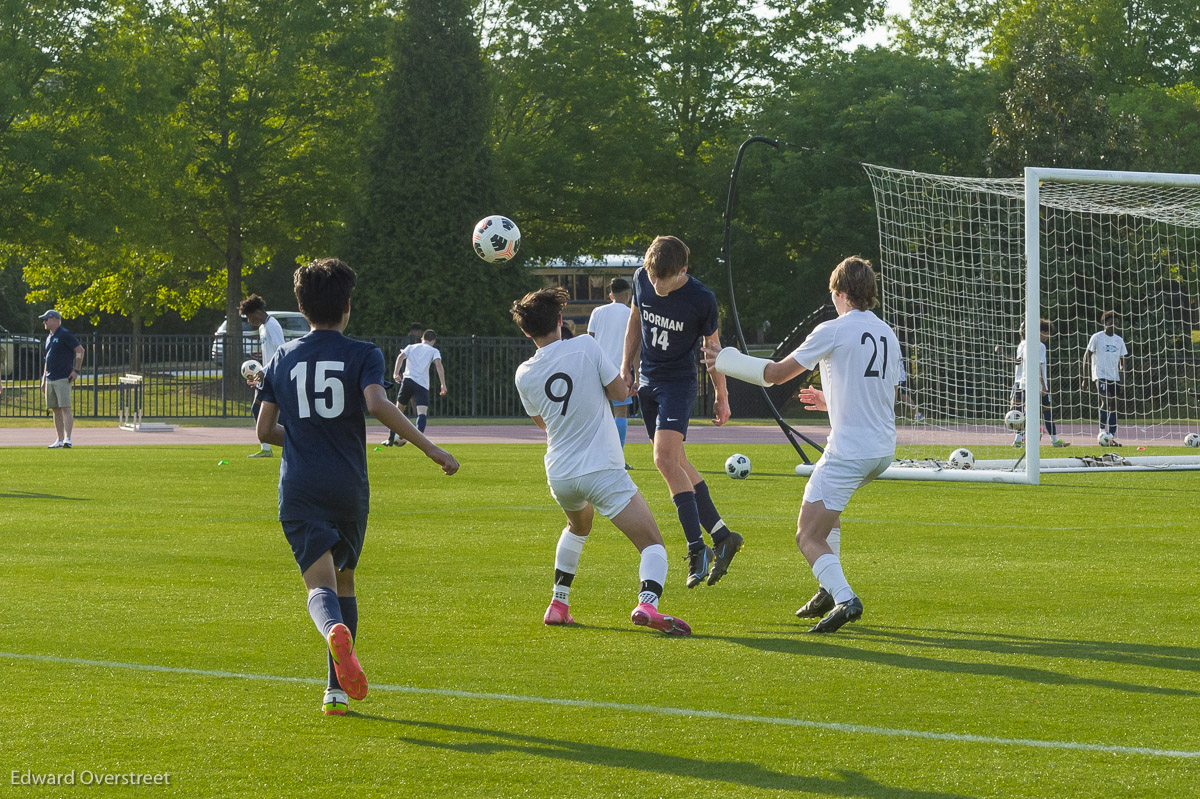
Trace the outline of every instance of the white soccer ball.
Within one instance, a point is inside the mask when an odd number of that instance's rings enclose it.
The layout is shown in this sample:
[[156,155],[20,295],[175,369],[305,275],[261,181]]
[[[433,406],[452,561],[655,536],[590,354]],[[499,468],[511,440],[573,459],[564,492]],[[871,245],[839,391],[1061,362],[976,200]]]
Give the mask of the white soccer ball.
[[480,220],[475,226],[472,235],[472,243],[475,250],[482,259],[492,263],[508,261],[516,255],[520,247],[521,235],[517,225],[505,216],[493,215]]
[[1115,440],[1115,436],[1107,431],[1102,431],[1098,434],[1097,441],[1100,446],[1108,446]]
[[253,379],[263,368],[261,364],[256,359],[248,359],[242,363],[240,370],[242,377],[248,381]]
[[729,457],[725,464],[725,470],[728,476],[734,479],[745,479],[751,472],[751,464],[750,460],[747,456],[740,454],[734,454]]
[[1200,447],[1200,434],[1194,433],[1188,433],[1184,439],[1184,446],[1191,448],[1195,448]]
[[1010,430],[1015,431],[1020,431],[1024,430],[1026,417],[1024,412],[1017,409],[1013,409],[1008,412],[1004,419],[1005,426]]
[[966,470],[973,468],[975,461],[974,455],[968,450],[964,448],[958,448],[952,452],[948,458],[949,465],[953,468]]

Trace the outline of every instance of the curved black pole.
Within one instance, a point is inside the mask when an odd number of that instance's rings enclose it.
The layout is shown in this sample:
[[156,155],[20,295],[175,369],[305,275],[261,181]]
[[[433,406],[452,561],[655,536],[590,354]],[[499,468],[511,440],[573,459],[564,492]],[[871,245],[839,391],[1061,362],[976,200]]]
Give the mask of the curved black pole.
[[[780,141],[761,136],[750,136],[739,147],[731,174],[724,220],[724,232],[723,257],[725,262],[730,310],[738,343],[743,352],[749,352],[737,310],[733,278],[731,246],[731,232],[738,177],[743,156],[747,148],[753,143],[763,143],[777,149],[782,145]],[[798,438],[821,452],[822,448],[806,436],[793,428],[785,422],[769,395],[765,387],[760,387],[764,399],[778,425],[806,464],[812,463],[797,439]]]

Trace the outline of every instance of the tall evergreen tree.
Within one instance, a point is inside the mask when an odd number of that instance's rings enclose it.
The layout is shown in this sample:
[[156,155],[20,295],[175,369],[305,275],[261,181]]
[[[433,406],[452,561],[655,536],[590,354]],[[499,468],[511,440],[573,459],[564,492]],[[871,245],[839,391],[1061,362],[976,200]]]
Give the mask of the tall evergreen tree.
[[488,146],[489,100],[479,42],[472,22],[470,0],[404,0],[390,40],[391,68],[377,110],[377,117],[366,146],[362,188],[348,224],[346,255],[361,277],[357,293],[354,330],[373,333],[398,332],[414,321],[445,334],[513,333],[503,314],[523,280],[516,266],[511,264],[487,265],[475,255],[469,239],[473,223],[490,213],[505,213],[507,209],[495,207],[495,186]]

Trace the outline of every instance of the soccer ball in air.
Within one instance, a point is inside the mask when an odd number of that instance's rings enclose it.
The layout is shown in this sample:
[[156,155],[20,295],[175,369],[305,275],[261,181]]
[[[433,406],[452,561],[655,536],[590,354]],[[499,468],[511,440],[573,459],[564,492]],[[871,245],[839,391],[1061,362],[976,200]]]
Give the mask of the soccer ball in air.
[[480,220],[475,226],[472,235],[473,246],[478,255],[487,262],[503,262],[512,259],[517,253],[520,247],[521,235],[515,223],[503,216],[493,215]]
[[1097,441],[1100,446],[1107,446],[1112,444],[1115,439],[1114,435],[1107,431],[1102,431],[1098,434]]
[[751,464],[750,460],[747,456],[740,454],[734,454],[729,457],[725,464],[725,470],[728,476],[734,479],[745,479],[751,472]]
[[952,468],[965,470],[973,468],[975,461],[974,455],[968,450],[964,448],[958,448],[951,453],[948,459],[948,463]]
[[1184,439],[1184,446],[1191,448],[1195,448],[1200,447],[1200,436],[1196,433],[1188,433]]
[[1004,419],[1005,426],[1010,430],[1015,431],[1022,431],[1025,427],[1025,413],[1017,409],[1013,409],[1008,412]]
[[249,359],[244,362],[241,366],[240,371],[243,378],[248,381],[254,379],[258,372],[262,371],[263,367],[257,360]]

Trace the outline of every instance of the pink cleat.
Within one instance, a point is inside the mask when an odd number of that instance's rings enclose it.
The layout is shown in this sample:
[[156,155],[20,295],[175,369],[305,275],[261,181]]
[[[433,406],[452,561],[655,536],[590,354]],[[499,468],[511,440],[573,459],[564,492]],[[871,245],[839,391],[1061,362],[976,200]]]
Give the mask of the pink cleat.
[[660,631],[668,635],[681,636],[687,636],[691,634],[691,627],[683,620],[662,614],[652,605],[648,603],[640,603],[631,614],[631,619],[637,626],[647,626]]
[[568,605],[558,600],[553,600],[547,609],[544,616],[544,624],[549,625],[557,625],[574,624],[575,621],[569,612]]
[[353,639],[349,629],[344,623],[336,623],[330,630],[327,640],[329,650],[333,658],[338,682],[350,699],[362,700],[368,692],[367,679],[354,650]]

